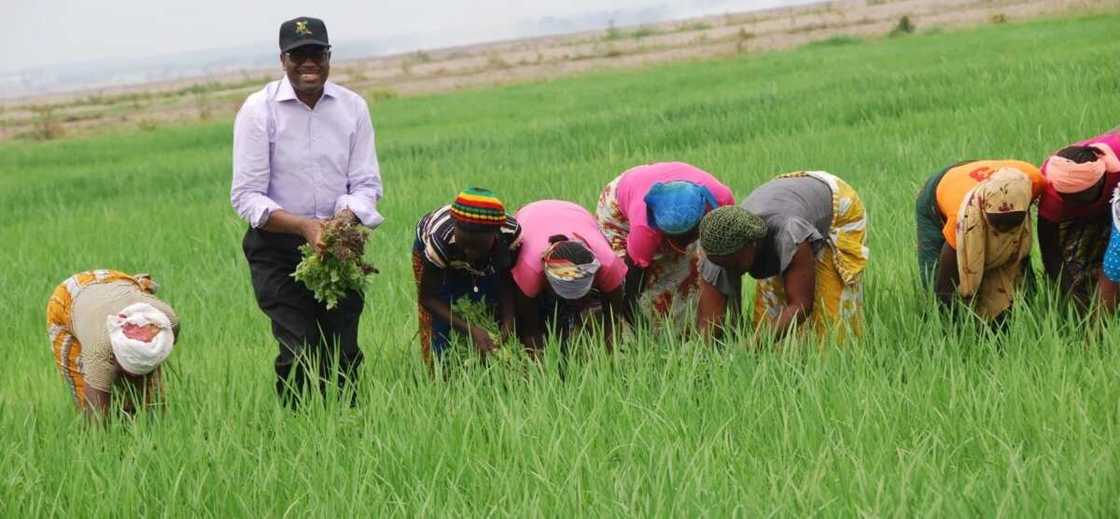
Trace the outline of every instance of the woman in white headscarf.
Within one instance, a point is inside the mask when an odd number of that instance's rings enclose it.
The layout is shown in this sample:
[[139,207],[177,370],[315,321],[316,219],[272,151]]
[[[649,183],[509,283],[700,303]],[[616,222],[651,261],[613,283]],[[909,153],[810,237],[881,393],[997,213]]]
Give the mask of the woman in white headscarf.
[[623,300],[624,283],[628,270],[625,261],[614,253],[609,243],[599,230],[595,217],[584,208],[571,202],[556,200],[542,200],[525,205],[515,216],[522,228],[522,247],[511,273],[515,286],[519,338],[531,352],[538,353],[544,347],[546,331],[552,331],[562,341],[575,332],[578,324],[585,322],[590,310],[597,305],[602,310],[605,347],[611,349],[614,326],[622,318],[629,318]]
[[145,274],[130,275],[110,270],[97,270],[75,274],[59,285],[52,294],[47,306],[48,332],[57,366],[78,408],[90,416],[105,416],[111,408],[114,389],[119,389],[123,397],[119,406],[126,412],[134,412],[139,402],[147,406],[159,401],[162,395],[160,366],[170,353],[179,332],[179,319],[170,306],[154,296],[159,286]]

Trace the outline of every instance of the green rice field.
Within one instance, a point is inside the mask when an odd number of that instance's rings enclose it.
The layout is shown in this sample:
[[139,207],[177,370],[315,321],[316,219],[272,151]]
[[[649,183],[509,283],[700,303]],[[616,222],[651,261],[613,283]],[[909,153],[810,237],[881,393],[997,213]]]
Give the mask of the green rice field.
[[[999,336],[943,320],[917,282],[914,195],[930,173],[969,158],[1018,158],[1038,163],[1053,150],[1120,125],[1120,15],[1109,15],[991,26],[863,42],[843,37],[789,51],[433,96],[385,100],[371,105],[386,192],[381,208],[388,221],[374,233],[366,255],[382,269],[369,288],[360,341],[366,354],[358,408],[318,401],[294,413],[278,406],[273,389],[274,344],[266,317],[257,309],[240,243],[246,226],[229,206],[232,121],[45,142],[0,143],[0,352],[0,516],[336,517],[425,516],[743,516],[1109,517],[1120,512],[1120,327],[1082,321],[1044,290],[1020,306],[1007,332]],[[571,360],[562,376],[555,347],[538,369],[479,369],[447,381],[431,381],[420,363],[409,253],[415,221],[471,183],[494,188],[511,208],[541,198],[567,198],[592,209],[601,188],[624,168],[661,160],[684,160],[714,173],[741,197],[773,175],[800,169],[827,169],[852,183],[868,206],[872,257],[866,279],[866,334],[857,341],[822,346],[794,340],[780,350],[744,344],[719,349],[666,334],[640,334],[612,356],[595,352]],[[44,311],[49,292],[68,275],[94,267],[151,273],[183,320],[183,334],[169,362],[167,412],[90,428],[76,412],[49,350]]]

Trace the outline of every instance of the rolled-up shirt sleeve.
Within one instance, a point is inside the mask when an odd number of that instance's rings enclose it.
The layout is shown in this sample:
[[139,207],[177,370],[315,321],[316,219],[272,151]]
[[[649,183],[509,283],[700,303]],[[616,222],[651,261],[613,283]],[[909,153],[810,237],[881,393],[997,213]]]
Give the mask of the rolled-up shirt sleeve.
[[358,117],[356,130],[353,135],[350,145],[350,153],[349,170],[347,175],[348,193],[338,197],[335,206],[336,213],[346,209],[351,210],[365,226],[375,228],[385,220],[376,208],[383,194],[383,189],[375,147],[374,131],[369,113],[368,105],[362,99],[361,104],[362,115]]
[[270,148],[267,125],[267,107],[264,99],[250,97],[241,108],[235,120],[233,146],[233,177],[231,189],[231,203],[238,215],[256,229],[263,226],[268,220],[271,213],[283,208],[267,195],[270,178]]

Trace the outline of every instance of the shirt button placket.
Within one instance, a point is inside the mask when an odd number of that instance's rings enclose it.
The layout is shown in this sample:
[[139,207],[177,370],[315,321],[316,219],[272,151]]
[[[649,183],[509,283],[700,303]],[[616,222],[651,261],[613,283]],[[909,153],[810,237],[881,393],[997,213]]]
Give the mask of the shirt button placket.
[[314,108],[307,108],[307,143],[306,158],[307,166],[306,173],[309,177],[312,202],[312,218],[319,218],[320,212],[318,198],[318,177],[314,153],[315,147]]

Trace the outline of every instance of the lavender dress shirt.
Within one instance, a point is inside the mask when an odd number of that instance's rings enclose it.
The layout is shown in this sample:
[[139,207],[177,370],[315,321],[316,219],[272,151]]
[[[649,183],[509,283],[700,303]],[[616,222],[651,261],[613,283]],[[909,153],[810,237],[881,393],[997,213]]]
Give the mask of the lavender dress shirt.
[[250,95],[239,111],[234,126],[231,202],[236,212],[254,228],[264,226],[273,211],[281,209],[306,218],[328,219],[344,209],[350,209],[364,225],[375,228],[385,220],[376,208],[383,192],[374,143],[374,133],[367,103],[360,95],[328,81],[325,85],[323,95],[313,110],[298,100],[289,80],[285,77]]

